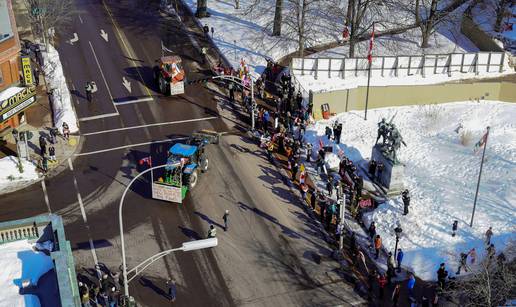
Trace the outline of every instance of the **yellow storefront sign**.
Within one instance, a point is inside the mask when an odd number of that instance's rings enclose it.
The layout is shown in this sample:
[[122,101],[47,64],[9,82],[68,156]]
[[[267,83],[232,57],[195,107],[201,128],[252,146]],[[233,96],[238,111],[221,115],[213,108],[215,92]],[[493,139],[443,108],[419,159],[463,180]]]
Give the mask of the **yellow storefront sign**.
[[23,75],[25,83],[25,85],[29,86],[33,84],[33,77],[32,73],[31,62],[30,57],[26,56],[21,58],[22,64]]

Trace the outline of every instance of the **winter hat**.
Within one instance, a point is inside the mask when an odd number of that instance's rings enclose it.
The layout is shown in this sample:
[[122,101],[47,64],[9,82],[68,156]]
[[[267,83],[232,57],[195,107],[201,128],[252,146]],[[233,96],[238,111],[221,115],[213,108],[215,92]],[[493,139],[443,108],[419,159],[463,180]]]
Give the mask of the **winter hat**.
[[229,214],[229,210],[226,210],[225,213],[228,214]]
[[80,282],[78,283],[79,287],[82,287],[84,285],[82,284],[84,283]]

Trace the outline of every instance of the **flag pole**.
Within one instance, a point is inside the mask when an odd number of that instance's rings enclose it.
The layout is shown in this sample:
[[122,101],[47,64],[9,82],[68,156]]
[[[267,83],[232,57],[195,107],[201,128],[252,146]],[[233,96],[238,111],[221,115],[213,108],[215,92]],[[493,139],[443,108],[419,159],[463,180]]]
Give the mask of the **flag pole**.
[[470,223],[470,227],[472,227],[475,213],[478,196],[479,188],[483,166],[485,153],[487,145],[487,142],[489,134],[490,127],[488,126],[487,128],[486,137],[483,150],[478,179],[476,189],[472,214]]
[[364,116],[364,120],[367,120],[368,102],[369,97],[370,81],[371,77],[372,59],[372,53],[374,34],[374,23],[373,21],[372,28],[372,35],[370,41],[370,45],[368,57],[369,66],[368,67],[368,76],[366,93],[365,112]]

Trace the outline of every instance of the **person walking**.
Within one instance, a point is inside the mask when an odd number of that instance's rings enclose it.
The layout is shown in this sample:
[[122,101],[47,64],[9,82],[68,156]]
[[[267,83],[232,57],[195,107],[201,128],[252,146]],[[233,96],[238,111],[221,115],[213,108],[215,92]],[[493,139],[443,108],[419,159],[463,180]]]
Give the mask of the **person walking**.
[[392,302],[392,306],[396,307],[398,304],[400,293],[400,285],[401,284],[397,283],[394,288],[392,294],[391,298]]
[[85,86],[86,98],[88,102],[92,102],[92,99],[93,85],[88,81]]
[[446,277],[448,276],[448,272],[445,267],[445,263],[441,263],[439,268],[437,272],[438,286],[443,290],[444,290],[446,281]]
[[382,273],[378,275],[378,280],[379,296],[380,300],[383,300],[384,295],[385,287],[387,283],[387,279],[384,273]]
[[227,231],[228,229],[228,222],[229,214],[229,210],[225,210],[225,212],[223,216],[224,226],[224,231]]
[[486,231],[485,236],[485,244],[486,246],[490,246],[491,244],[491,239],[493,234],[492,227],[488,227],[490,228]]
[[402,199],[404,207],[404,211],[403,215],[407,215],[409,212],[410,198],[408,189],[407,189],[402,192]]
[[410,272],[407,286],[409,298],[409,300],[413,300],[414,298],[414,288],[416,281],[415,276],[411,273]]
[[404,254],[401,248],[399,250],[398,248],[397,258],[396,256],[397,264],[397,271],[398,273],[401,272],[401,265],[403,258]]
[[208,233],[207,238],[215,238],[216,236],[216,228],[211,224],[209,228],[209,229]]
[[168,297],[168,298],[170,302],[174,302],[176,299],[177,292],[177,288],[174,280],[172,279],[168,279],[166,282]]
[[378,259],[380,250],[382,246],[382,241],[380,237],[380,235],[376,235],[375,239],[374,240],[375,255],[375,259]]
[[466,253],[461,252],[460,255],[458,270],[457,269],[456,275],[460,275],[461,269],[464,268],[464,269],[467,273],[467,260],[468,254]]

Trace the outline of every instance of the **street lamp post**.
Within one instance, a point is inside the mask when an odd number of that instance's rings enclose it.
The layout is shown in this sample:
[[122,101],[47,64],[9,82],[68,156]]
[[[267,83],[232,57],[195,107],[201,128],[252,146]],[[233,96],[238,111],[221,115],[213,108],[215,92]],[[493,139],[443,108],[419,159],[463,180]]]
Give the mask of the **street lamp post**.
[[397,256],[398,244],[400,238],[402,233],[402,229],[399,224],[394,230],[395,232],[396,237],[395,250],[394,254],[394,258],[395,260]]
[[[156,169],[165,168],[167,164],[151,167],[143,171],[135,176],[126,187],[120,200],[119,207],[119,216],[120,236],[122,252],[122,265],[124,288],[124,298],[130,302],[133,300],[129,295],[128,280],[128,273],[134,272],[137,274],[142,271],[153,262],[177,250],[188,251],[205,248],[212,247],[217,245],[217,240],[200,240],[182,243],[182,247],[162,252],[155,255],[149,258],[133,269],[128,272],[127,270],[125,250],[124,236],[122,215],[123,203],[125,197],[132,184],[143,175]],[[137,271],[140,266],[144,266],[141,270]]]

